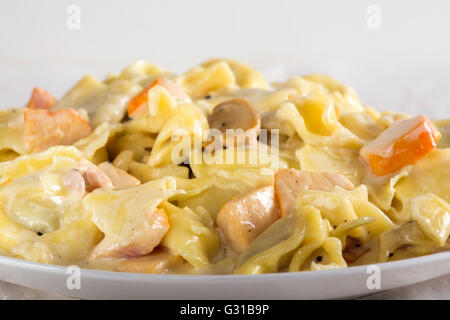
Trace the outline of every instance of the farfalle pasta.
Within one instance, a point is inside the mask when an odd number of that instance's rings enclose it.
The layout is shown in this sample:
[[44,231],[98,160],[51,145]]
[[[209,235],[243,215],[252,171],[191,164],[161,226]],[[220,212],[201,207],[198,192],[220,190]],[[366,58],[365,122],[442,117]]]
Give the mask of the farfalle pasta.
[[59,100],[44,89],[36,87],[24,107],[0,111],[0,254],[36,262],[124,272],[204,274],[253,274],[326,270],[410,258],[450,249],[450,121],[387,111],[380,112],[362,103],[352,88],[326,75],[304,75],[270,85],[258,71],[243,63],[226,59],[212,59],[181,74],[173,73],[142,60],[133,63],[118,73],[110,73],[102,82],[87,74]]

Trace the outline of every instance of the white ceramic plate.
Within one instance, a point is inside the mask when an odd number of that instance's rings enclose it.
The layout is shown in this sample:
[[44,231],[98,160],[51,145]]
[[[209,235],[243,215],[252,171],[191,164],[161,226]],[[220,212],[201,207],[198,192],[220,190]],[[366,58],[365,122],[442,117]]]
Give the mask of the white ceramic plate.
[[[380,289],[369,289],[367,285],[368,278],[372,275],[366,266],[324,271],[259,275],[255,276],[194,276],[172,275],[145,275],[86,270],[81,270],[81,289],[69,290],[66,285],[67,280],[70,275],[66,273],[67,269],[63,267],[33,263],[0,256],[0,280],[67,296],[98,299],[118,298],[131,299],[319,299],[346,298],[366,295],[428,280],[450,273],[450,251],[417,258],[380,264]],[[448,82],[448,74],[442,67],[438,71],[425,69],[421,71],[416,68],[409,68],[407,73],[395,69],[396,72],[375,70],[364,72],[359,69],[346,70],[343,75],[351,76],[352,82],[360,85],[359,90],[366,94],[365,100],[374,105],[382,105],[387,102],[398,110],[419,114],[424,112],[423,101],[438,102],[434,104],[427,103],[426,113],[436,118],[448,118],[448,110],[444,106],[450,97],[445,86]],[[59,68],[50,68],[46,73],[36,72],[31,78],[28,64],[25,69],[17,70],[17,65],[3,71],[4,76],[0,77],[0,95],[3,101],[18,101],[19,92],[10,85],[11,79],[26,74],[37,83],[44,83],[49,79],[65,79],[67,70],[50,75],[48,73]],[[374,89],[374,84],[367,79],[385,79],[390,82],[382,87],[382,94]],[[326,74],[333,72],[337,79],[342,78],[336,71],[320,69]],[[369,73],[378,75],[370,78],[364,76]],[[75,70],[73,77],[77,77],[79,70]],[[45,78],[38,77],[45,73]],[[282,78],[286,75],[278,74]]]
[[[331,299],[357,297],[424,281],[450,273],[450,252],[443,252],[426,256],[368,266],[362,266],[331,270],[290,273],[269,274],[252,276],[198,276],[176,275],[146,275],[81,269],[80,289],[68,289],[67,282],[73,273],[68,274],[68,269],[64,267],[34,263],[7,257],[0,257],[0,280],[67,296],[91,299]],[[376,276],[379,276],[380,289],[374,288],[377,284]]]

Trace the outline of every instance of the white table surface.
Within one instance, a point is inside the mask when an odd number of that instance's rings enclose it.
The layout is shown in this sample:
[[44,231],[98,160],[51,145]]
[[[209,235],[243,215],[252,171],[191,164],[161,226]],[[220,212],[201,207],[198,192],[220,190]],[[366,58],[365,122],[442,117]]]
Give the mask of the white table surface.
[[[321,66],[294,66],[290,68],[276,66],[260,68],[269,79],[280,80],[290,75],[317,72],[331,74],[342,81],[355,87],[364,103],[379,108],[420,114],[425,113],[432,118],[450,118],[450,67],[435,66],[431,67],[424,67],[414,66],[414,68],[398,67],[370,68],[354,70],[344,66],[335,66],[331,67]],[[0,109],[25,104],[33,86],[38,85],[60,96],[85,72],[89,71],[100,78],[104,76],[106,72],[97,66],[69,67],[59,68],[53,65],[36,68],[29,66],[25,70],[21,70],[19,66],[2,65],[0,77]],[[450,274],[433,280],[364,297],[361,299],[450,299]],[[14,285],[0,281],[0,299],[67,299],[69,298]]]
[[[446,275],[432,280],[400,288],[385,291],[359,298],[363,300],[394,299],[422,299],[426,300],[435,299],[441,299],[450,300],[450,275]],[[32,289],[0,281],[0,299],[6,300],[11,299],[20,300],[29,299],[42,300],[40,299],[51,300],[60,300],[71,299],[71,298]]]

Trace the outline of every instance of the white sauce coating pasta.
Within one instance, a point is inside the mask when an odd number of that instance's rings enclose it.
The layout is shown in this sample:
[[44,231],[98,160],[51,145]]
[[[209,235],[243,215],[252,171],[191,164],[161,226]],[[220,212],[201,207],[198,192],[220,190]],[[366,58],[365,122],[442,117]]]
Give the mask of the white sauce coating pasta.
[[206,274],[252,274],[332,269],[414,257],[450,249],[450,119],[431,121],[425,116],[416,117],[392,112],[378,112],[362,103],[352,88],[324,75],[305,75],[269,85],[262,74],[245,64],[230,60],[213,59],[178,75],[141,60],[101,81],[87,74],[59,100],[37,87],[26,107],[0,111],[0,254],[38,262],[63,265],[79,264],[84,267],[125,272]]

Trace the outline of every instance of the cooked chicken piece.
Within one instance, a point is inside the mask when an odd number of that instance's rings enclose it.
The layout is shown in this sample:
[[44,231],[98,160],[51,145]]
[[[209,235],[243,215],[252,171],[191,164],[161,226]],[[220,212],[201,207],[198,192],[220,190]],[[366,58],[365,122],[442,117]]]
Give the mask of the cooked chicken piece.
[[108,162],[104,162],[100,164],[99,163],[98,168],[106,174],[110,179],[114,188],[127,188],[139,185],[141,181],[129,174],[125,171],[121,169],[116,167]]
[[105,237],[100,243],[95,246],[90,255],[91,260],[99,258],[123,258],[138,257],[149,254],[159,244],[169,228],[169,222],[166,213],[161,209],[157,209],[146,213],[146,218],[144,222],[140,227],[139,230],[134,230],[134,234],[132,236],[126,235],[126,239],[108,237]]
[[354,187],[353,183],[347,178],[339,173],[321,172],[306,172],[293,169],[279,169],[275,176],[275,192],[280,204],[282,215],[288,214],[295,208],[295,199],[300,192],[308,190],[331,191],[336,185],[344,189],[349,190],[353,189]]
[[435,148],[441,136],[440,132],[435,128],[429,119],[425,116],[418,116],[412,118],[404,119],[396,122],[383,132],[375,139],[361,149],[360,156],[370,167],[372,172],[376,175],[380,176],[392,173],[407,165],[410,165],[415,163]]
[[[246,100],[237,98],[225,101],[215,106],[212,112],[208,117],[208,121],[211,129],[217,129],[221,131],[224,137],[224,141],[232,143],[233,141],[237,141],[237,130],[242,130],[242,134],[246,137],[243,141],[248,142],[249,137],[253,136],[255,141],[257,136],[258,136],[261,125],[261,118],[259,112],[251,103]],[[236,131],[234,136],[231,137],[231,141],[226,141],[226,132],[228,128]]]
[[30,152],[37,152],[45,150],[52,146],[61,145],[70,145],[92,133],[92,129],[88,122],[81,117],[74,109],[65,109],[54,112],[48,110],[27,108],[24,113],[24,130],[26,142]]
[[238,253],[242,252],[249,244],[254,239],[273,223],[280,218],[280,210],[279,205],[276,199],[273,186],[267,186],[250,190],[225,203],[220,210],[217,216],[217,225],[223,232],[230,247]]
[[35,109],[49,109],[55,104],[56,100],[56,98],[51,94],[45,90],[38,87],[34,87],[32,94],[28,103],[27,102],[26,108]]
[[86,184],[84,179],[81,173],[76,169],[72,169],[64,176],[63,180],[63,184],[65,187],[73,192],[76,192],[77,194],[84,195],[84,194],[86,190]]
[[158,247],[148,255],[143,256],[135,258],[130,258],[120,262],[115,269],[120,272],[138,273],[157,274],[166,273],[169,268],[171,263],[175,261],[177,257],[168,250],[162,247]]
[[111,180],[107,174],[101,170],[97,166],[85,159],[81,159],[78,163],[75,169],[79,171],[85,181],[86,191],[90,192],[98,188],[112,188],[113,184]]

